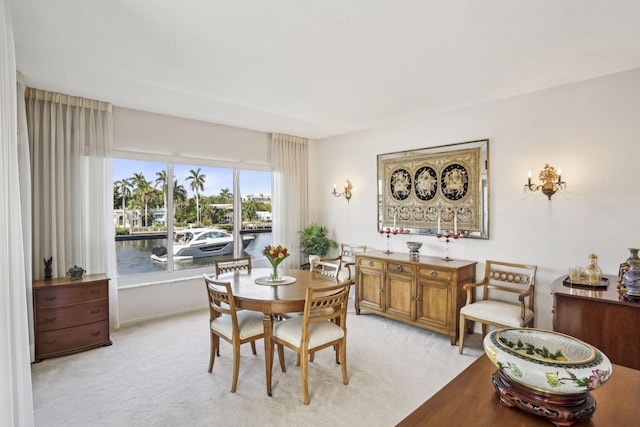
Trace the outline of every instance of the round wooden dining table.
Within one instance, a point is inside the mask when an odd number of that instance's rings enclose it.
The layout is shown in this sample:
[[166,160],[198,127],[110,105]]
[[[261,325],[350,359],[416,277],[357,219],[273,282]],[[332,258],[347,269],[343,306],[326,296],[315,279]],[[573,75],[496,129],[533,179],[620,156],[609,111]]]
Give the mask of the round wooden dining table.
[[336,279],[316,272],[293,269],[282,269],[282,274],[291,280],[295,279],[294,283],[267,285],[256,283],[256,279],[264,284],[264,280],[273,270],[269,268],[253,268],[250,273],[244,271],[221,274],[215,280],[230,282],[235,299],[237,308],[247,310],[263,312],[266,379],[267,392],[270,397],[272,395],[271,386],[273,359],[273,334],[274,314],[294,312],[300,312],[304,310],[306,292],[306,288],[322,288],[336,285]]

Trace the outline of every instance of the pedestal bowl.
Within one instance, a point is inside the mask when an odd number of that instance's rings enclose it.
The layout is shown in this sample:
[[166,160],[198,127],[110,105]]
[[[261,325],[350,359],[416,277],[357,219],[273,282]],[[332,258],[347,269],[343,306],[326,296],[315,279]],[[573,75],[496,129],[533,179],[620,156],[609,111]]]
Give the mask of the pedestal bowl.
[[508,328],[495,330],[486,335],[483,344],[485,352],[491,361],[505,377],[534,391],[560,395],[568,395],[584,393],[603,385],[609,378],[612,373],[612,365],[606,355],[593,346],[568,335],[546,330],[526,328]]
[[422,245],[422,242],[409,241],[411,242],[406,242],[407,248],[408,246],[410,256],[416,257],[419,255],[419,251]]

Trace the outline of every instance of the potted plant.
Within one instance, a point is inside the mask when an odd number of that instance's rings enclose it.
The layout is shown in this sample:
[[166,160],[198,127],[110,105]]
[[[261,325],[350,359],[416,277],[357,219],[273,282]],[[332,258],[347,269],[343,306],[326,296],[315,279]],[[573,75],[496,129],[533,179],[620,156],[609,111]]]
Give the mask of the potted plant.
[[325,256],[328,252],[330,248],[337,248],[338,246],[337,242],[328,237],[329,230],[325,227],[321,226],[316,223],[311,223],[299,232],[300,236],[300,242],[301,248],[304,254],[310,257],[310,263],[313,256],[321,257]]

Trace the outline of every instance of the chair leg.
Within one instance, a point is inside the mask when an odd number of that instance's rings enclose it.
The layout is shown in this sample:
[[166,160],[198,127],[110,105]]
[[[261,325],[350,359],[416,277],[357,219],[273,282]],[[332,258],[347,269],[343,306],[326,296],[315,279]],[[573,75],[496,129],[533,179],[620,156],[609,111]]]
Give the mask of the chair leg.
[[309,359],[309,355],[307,349],[301,349],[302,353],[303,354],[299,355],[301,362],[301,379],[303,395],[304,404],[307,405],[310,403],[309,391],[308,386],[308,377]]
[[482,339],[484,340],[485,337],[487,333],[487,325],[484,323],[482,323]]
[[211,344],[210,359],[209,363],[208,372],[211,373],[212,371],[215,359],[216,352],[220,351],[219,350],[219,338],[220,337],[215,334],[211,333]]
[[240,346],[239,342],[233,342],[233,376],[231,392],[234,393],[236,390],[238,379],[239,374],[240,356]]
[[278,355],[281,368],[281,369],[283,373],[286,372],[285,360],[284,353],[284,347],[281,343],[277,345],[278,349]]
[[346,385],[348,384],[347,366],[346,355],[346,338],[344,338],[342,344],[338,345],[338,346],[340,350],[340,359],[339,363],[341,364],[342,376],[343,380],[343,384]]
[[256,350],[256,346],[255,341],[251,341],[250,343],[252,350],[253,354],[255,355],[257,354]]
[[465,316],[461,314],[460,316],[459,325],[459,354],[462,354],[463,349],[464,345],[464,341],[466,330],[466,318]]
[[336,344],[332,347],[334,347],[336,362],[336,364],[341,364],[340,357],[339,358],[339,353],[340,345]]

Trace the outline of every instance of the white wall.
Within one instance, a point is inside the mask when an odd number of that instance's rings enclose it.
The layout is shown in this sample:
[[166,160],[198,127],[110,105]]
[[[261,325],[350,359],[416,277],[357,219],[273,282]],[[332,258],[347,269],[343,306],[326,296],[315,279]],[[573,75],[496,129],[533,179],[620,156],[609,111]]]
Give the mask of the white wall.
[[[491,259],[535,264],[539,266],[536,296],[536,327],[552,328],[552,298],[549,285],[571,266],[587,264],[587,254],[594,252],[599,255],[599,262],[605,274],[617,274],[619,264],[628,257],[628,248],[640,245],[638,172],[640,159],[640,69],[437,115],[427,115],[393,125],[320,141],[311,145],[310,218],[329,227],[335,240],[361,244],[384,250],[387,242],[377,233],[376,154],[489,138],[490,142],[490,240],[461,239],[451,246],[450,257],[479,261],[477,276],[483,278],[484,260]],[[546,162],[560,168],[568,190],[555,194],[550,202],[542,193],[523,193],[528,170],[532,170],[534,181]],[[422,254],[443,256],[446,248],[432,237],[401,236],[392,238],[392,250],[406,253],[405,240],[423,241]],[[350,203],[330,195],[334,183],[339,184],[350,178],[354,187]]]

